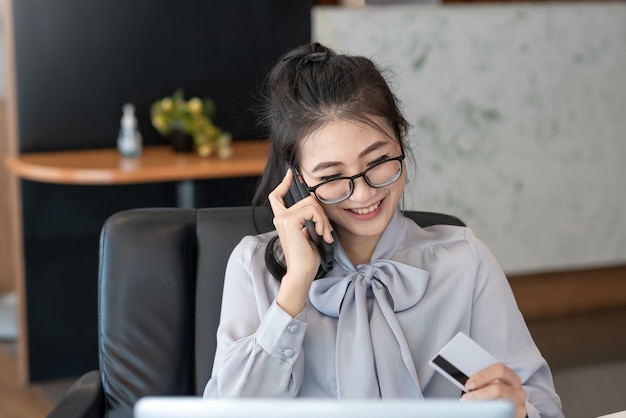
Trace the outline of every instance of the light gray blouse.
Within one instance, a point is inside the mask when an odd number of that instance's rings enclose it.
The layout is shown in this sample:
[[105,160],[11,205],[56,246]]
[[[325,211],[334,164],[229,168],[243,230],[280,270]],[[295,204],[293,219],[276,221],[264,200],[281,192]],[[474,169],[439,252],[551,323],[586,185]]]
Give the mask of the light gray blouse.
[[507,280],[491,252],[468,228],[443,225],[420,228],[398,210],[383,234],[370,263],[357,266],[351,264],[337,239],[334,244],[335,268],[324,278],[313,281],[307,306],[296,318],[292,318],[274,302],[280,284],[267,270],[264,259],[266,245],[275,232],[244,238],[232,253],[226,271],[220,323],[217,334],[217,347],[212,374],[204,393],[205,397],[242,397],[411,398],[460,398],[460,390],[428,366],[428,361],[459,331],[463,331],[520,376],[528,396],[528,417],[562,417],[560,400],[555,392],[549,367],[535,345],[518,308]]

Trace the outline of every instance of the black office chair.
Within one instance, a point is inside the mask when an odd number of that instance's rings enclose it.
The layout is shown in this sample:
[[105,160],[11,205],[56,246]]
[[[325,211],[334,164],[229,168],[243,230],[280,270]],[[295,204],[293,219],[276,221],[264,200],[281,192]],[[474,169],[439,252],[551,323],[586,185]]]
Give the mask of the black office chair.
[[[103,226],[100,241],[99,291],[98,299],[99,319],[99,370],[89,372],[81,377],[49,414],[49,418],[100,417],[131,417],[133,404],[142,396],[181,396],[200,395],[210,377],[216,345],[216,332],[219,320],[224,273],[229,254],[243,236],[273,230],[272,215],[268,210],[258,209],[240,207],[234,208],[180,209],[137,209],[120,212],[109,218]],[[423,227],[435,224],[465,225],[459,219],[448,215],[425,212],[404,212]]]

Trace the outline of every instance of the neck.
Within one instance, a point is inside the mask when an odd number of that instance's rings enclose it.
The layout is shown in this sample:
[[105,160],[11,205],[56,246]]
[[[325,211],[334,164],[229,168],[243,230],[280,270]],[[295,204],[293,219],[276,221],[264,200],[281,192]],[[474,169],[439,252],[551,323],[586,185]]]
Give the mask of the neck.
[[337,233],[338,237],[345,252],[352,265],[356,267],[357,265],[370,263],[373,254],[380,237],[369,237],[346,235]]

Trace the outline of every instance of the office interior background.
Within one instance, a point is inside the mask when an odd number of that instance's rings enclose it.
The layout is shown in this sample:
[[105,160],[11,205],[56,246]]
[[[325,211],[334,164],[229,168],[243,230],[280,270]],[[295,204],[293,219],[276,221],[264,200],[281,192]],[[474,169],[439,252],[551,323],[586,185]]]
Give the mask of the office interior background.
[[[254,96],[268,67],[287,48],[315,39],[339,51],[368,55],[393,72],[392,81],[413,127],[410,138],[417,159],[403,204],[408,209],[446,212],[462,218],[494,252],[508,276],[521,309],[538,344],[554,370],[556,385],[568,417],[589,417],[626,409],[626,336],[622,328],[626,315],[626,164],[626,2],[473,2],[447,3],[404,1],[341,2],[305,1],[166,2],[113,0],[91,4],[59,0],[4,0],[0,70],[0,160],[24,153],[114,147],[123,103],[134,102],[146,147],[166,141],[149,125],[149,104],[181,87],[190,95],[213,97],[218,107],[216,123],[241,141],[263,135],[255,126]],[[15,371],[13,386],[41,394],[43,409],[51,407],[76,376],[97,367],[97,290],[98,234],[106,217],[127,208],[176,206],[176,191],[173,182],[119,186],[75,186],[41,183],[18,178],[3,165],[0,171],[0,333],[4,354]],[[257,177],[196,181],[198,207],[248,205]]]

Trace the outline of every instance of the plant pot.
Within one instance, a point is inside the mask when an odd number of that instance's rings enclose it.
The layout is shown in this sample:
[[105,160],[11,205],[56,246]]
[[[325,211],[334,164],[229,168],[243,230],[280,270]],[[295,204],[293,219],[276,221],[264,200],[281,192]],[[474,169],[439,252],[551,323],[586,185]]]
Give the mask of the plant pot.
[[192,136],[181,131],[175,130],[171,131],[170,138],[170,142],[174,152],[181,153],[188,153],[193,152],[194,148],[194,141]]

